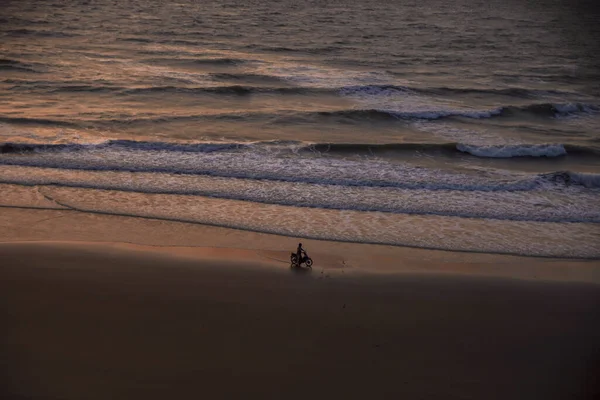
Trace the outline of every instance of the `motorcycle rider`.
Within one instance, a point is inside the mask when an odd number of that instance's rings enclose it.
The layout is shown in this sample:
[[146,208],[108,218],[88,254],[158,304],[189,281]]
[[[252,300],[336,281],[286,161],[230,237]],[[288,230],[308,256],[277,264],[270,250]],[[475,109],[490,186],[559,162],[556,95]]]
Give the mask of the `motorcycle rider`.
[[306,251],[303,249],[302,244],[303,243],[299,243],[297,248],[297,252],[296,253],[299,267],[303,260],[302,257],[303,254],[306,255]]

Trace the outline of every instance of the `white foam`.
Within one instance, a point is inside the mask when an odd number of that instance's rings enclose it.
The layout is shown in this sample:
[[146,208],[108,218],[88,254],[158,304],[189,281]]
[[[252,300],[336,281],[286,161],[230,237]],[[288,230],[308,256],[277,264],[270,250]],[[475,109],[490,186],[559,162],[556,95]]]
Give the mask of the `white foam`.
[[479,146],[459,143],[457,146],[457,150],[480,157],[493,158],[529,157],[556,157],[568,154],[562,144],[529,144],[505,145]]
[[565,103],[561,104],[552,104],[553,108],[560,114],[570,114],[583,112],[584,113],[592,113],[597,110],[593,106],[588,104],[574,103]]
[[405,189],[389,187],[334,186],[299,182],[287,182],[158,173],[139,172],[85,171],[4,166],[0,165],[0,182],[30,185],[54,185],[147,193],[180,194],[250,201],[260,203],[329,209],[388,212],[392,213],[454,216],[470,218],[487,218],[507,220],[570,222],[600,222],[600,209],[594,206],[598,200],[598,194],[580,187],[573,187],[569,189],[553,190],[553,185],[542,185],[557,179],[552,177],[542,178],[541,189],[529,191],[509,191],[493,192]]
[[503,110],[501,107],[489,109],[458,108],[456,103],[451,103],[447,100],[430,96],[419,95],[403,86],[387,85],[355,85],[341,88],[340,95],[355,100],[363,107],[387,113],[401,119],[415,119],[434,120],[452,116],[478,119],[490,117],[501,114]]
[[588,173],[583,173],[569,172],[569,175],[572,181],[585,187],[590,188],[600,188],[600,174]]
[[74,169],[178,173],[217,176],[235,178],[256,179],[323,184],[331,184],[343,186],[373,186],[436,190],[471,190],[488,191],[511,190],[530,190],[538,184],[529,177],[515,176],[508,180],[504,175],[497,181],[491,176],[482,177],[431,169],[427,170],[406,164],[390,163],[382,160],[374,159],[363,161],[323,156],[317,157],[291,156],[289,147],[283,146],[281,153],[268,146],[253,146],[245,150],[236,148],[224,149],[216,148],[223,151],[186,152],[176,148],[163,149],[150,146],[142,151],[135,147],[131,148],[120,146],[101,146],[89,147],[86,151],[57,151],[29,153],[27,157],[21,157],[17,154],[0,154],[1,164]]
[[354,86],[348,86],[340,88],[340,94],[347,96],[388,96],[403,95],[413,93],[410,89],[404,87],[391,85],[356,85]]
[[574,103],[568,103],[566,104],[553,104],[553,106],[556,110],[557,112],[562,113],[570,113],[579,111],[580,109],[579,105]]

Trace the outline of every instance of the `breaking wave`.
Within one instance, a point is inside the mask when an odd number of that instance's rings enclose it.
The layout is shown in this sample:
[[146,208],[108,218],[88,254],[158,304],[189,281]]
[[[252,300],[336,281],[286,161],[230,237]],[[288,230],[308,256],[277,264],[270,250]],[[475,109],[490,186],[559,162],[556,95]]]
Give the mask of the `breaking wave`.
[[[451,143],[429,144],[410,143],[406,144],[381,144],[321,143],[313,144],[291,141],[196,143],[149,142],[126,140],[111,140],[96,144],[42,144],[8,143],[0,144],[0,164],[77,170],[142,172],[213,176],[219,177],[347,186],[378,187],[390,187],[410,189],[473,191],[528,191],[548,185],[600,187],[600,175],[566,171],[532,175],[503,175],[487,174],[480,176],[466,175],[437,172],[433,174],[419,168],[390,163],[381,158],[362,159],[347,159],[344,155],[351,154],[361,155],[367,153],[375,155],[381,152],[465,152],[466,145]],[[485,153],[484,157],[512,154],[511,157],[535,157],[568,154],[570,147],[562,145],[522,145],[517,146],[469,148],[474,153]],[[577,147],[573,151],[597,154],[594,149]],[[341,154],[342,158],[329,155]]]
[[[141,150],[207,153],[208,152],[241,149],[256,151],[265,150],[289,150],[295,153],[302,152],[311,152],[335,154],[352,154],[361,155],[366,154],[418,152],[449,153],[459,152],[485,158],[542,157],[560,157],[568,154],[577,155],[600,156],[600,149],[592,147],[558,144],[526,144],[481,146],[459,143],[384,143],[380,144],[364,143],[310,143],[288,140],[280,140],[237,142],[200,142],[196,143],[180,142],[140,141],[120,139],[118,140],[109,140],[93,144],[72,143],[68,144],[38,143],[14,143],[10,142],[0,143],[0,153],[16,153],[58,151],[79,151],[89,149],[98,149],[121,148],[136,150]],[[35,123],[56,123],[56,121],[40,119],[23,119],[28,122]]]
[[544,174],[540,174],[540,178],[550,182],[568,185],[575,184],[583,186],[587,188],[600,188],[600,174],[594,173],[585,173],[566,171],[560,171]]
[[97,144],[39,144],[17,143],[4,143],[0,144],[0,153],[4,153],[53,152],[57,151],[70,152],[117,148],[145,151],[197,152],[202,153],[240,148],[248,145],[241,143],[204,143],[192,144],[161,142],[150,142],[127,140],[110,140]]
[[4,71],[27,72],[38,72],[29,64],[20,62],[20,61],[9,59],[0,59],[0,71]]
[[458,144],[457,149],[463,152],[471,154],[479,157],[500,158],[525,157],[555,157],[567,155],[567,151],[563,145],[559,144],[522,145],[517,145],[479,146],[463,144]]
[[600,111],[597,105],[576,103],[555,104],[547,103],[541,103],[522,106],[506,106],[483,110],[466,110],[450,109],[430,110],[408,111],[398,111],[390,109],[341,110],[343,111],[322,112],[321,115],[340,115],[355,118],[365,117],[370,118],[378,116],[387,119],[390,117],[399,119],[416,120],[435,120],[458,117],[474,119],[478,119],[507,116],[522,114],[529,114],[533,116],[552,117],[564,116],[585,113],[594,113]]

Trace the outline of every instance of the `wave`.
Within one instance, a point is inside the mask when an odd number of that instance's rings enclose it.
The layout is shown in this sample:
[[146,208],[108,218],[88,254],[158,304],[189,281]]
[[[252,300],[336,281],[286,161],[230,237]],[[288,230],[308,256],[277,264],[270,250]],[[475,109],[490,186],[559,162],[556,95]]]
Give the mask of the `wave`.
[[18,143],[0,143],[0,153],[7,153],[49,152],[62,151],[69,152],[116,148],[123,148],[142,151],[161,151],[182,152],[203,153],[242,148],[248,146],[248,144],[238,143],[199,143],[195,144],[187,143],[153,142],[126,140],[111,140],[95,144],[40,144]]
[[399,112],[389,111],[389,113],[400,118],[433,120],[445,118],[460,117],[476,119],[485,118],[490,118],[498,116],[515,116],[521,114],[528,114],[533,116],[550,117],[557,117],[578,114],[587,114],[599,112],[600,108],[596,104],[573,103],[540,103],[521,106],[505,106],[487,110],[475,110],[471,111],[461,110],[447,110],[435,111],[413,112]]
[[138,151],[156,151],[179,152],[204,153],[216,151],[220,151],[240,149],[257,149],[262,147],[277,146],[284,147],[288,149],[301,150],[304,148],[313,151],[314,147],[319,145],[307,144],[303,142],[290,140],[276,140],[248,142],[209,142],[187,143],[152,141],[140,141],[121,139],[114,139],[92,144],[71,143],[65,144],[41,143],[16,143],[8,142],[0,143],[0,153],[24,153],[31,152],[76,151],[118,148],[127,149]]
[[16,65],[20,64],[20,62],[16,60],[8,59],[0,59],[0,65]]
[[77,124],[65,121],[51,119],[41,118],[12,117],[0,117],[0,123],[8,123],[18,125],[47,125],[54,126],[73,127],[77,127]]
[[[464,112],[460,111],[448,112],[428,112],[402,113],[373,109],[347,109],[334,111],[308,111],[284,110],[272,112],[253,111],[227,112],[204,114],[176,115],[154,115],[142,116],[134,114],[128,115],[120,115],[116,118],[111,118],[111,115],[103,115],[96,118],[68,121],[46,118],[6,117],[0,117],[0,122],[4,122],[19,125],[50,125],[86,128],[86,127],[130,125],[140,125],[161,123],[165,124],[184,121],[193,122],[198,121],[267,121],[272,124],[279,124],[327,121],[333,119],[337,121],[345,121],[357,123],[363,122],[409,120],[421,119],[430,120],[451,117],[484,118],[490,114],[486,111],[476,112]],[[237,94],[247,94],[243,88],[231,88],[225,89]]]
[[575,155],[600,156],[600,149],[583,146],[559,144],[524,144],[480,146],[460,143],[446,142],[448,143],[394,143],[376,144],[354,143],[318,143],[305,146],[303,150],[315,151],[324,153],[373,154],[384,152],[432,152],[451,153],[460,152],[483,158],[544,157],[560,157],[568,154]]
[[422,88],[417,90],[420,92],[430,94],[454,95],[461,94],[469,94],[501,96],[521,98],[535,98],[553,95],[555,96],[560,95],[564,96],[567,95],[575,95],[575,93],[555,90],[538,90],[515,87],[498,89],[486,88],[463,88],[441,87],[434,87],[432,88]]
[[[323,94],[339,94],[343,96],[380,96],[415,94],[457,94],[466,93],[499,95],[523,98],[535,98],[546,95],[572,95],[572,93],[556,91],[545,91],[520,88],[494,89],[434,87],[429,88],[393,85],[362,85],[335,87],[325,87],[287,86],[288,81],[283,78],[274,75],[250,73],[232,73],[220,72],[207,74],[211,78],[218,81],[245,81],[266,84],[278,84],[285,83],[286,86],[269,86],[235,85],[216,87],[197,87],[193,88],[175,87],[121,88],[126,93],[139,91],[164,91],[230,93],[229,88],[243,88],[244,92],[252,93],[269,92],[279,92],[285,94],[301,93],[318,95]],[[387,112],[406,118],[415,118],[436,119],[455,115],[462,116],[488,117],[494,115],[513,112],[530,112],[545,115],[567,114],[581,112],[592,112],[600,110],[599,105],[580,103],[535,103],[530,105],[520,106],[502,106],[494,109],[477,111],[429,110],[421,112],[403,112],[391,110]],[[246,61],[232,58],[218,58],[216,59],[191,59],[190,62],[201,64],[238,64]]]
[[30,72],[38,72],[29,64],[23,63],[19,61],[10,59],[0,59],[0,71],[7,71]]
[[246,48],[269,52],[282,53],[297,53],[320,54],[325,54],[338,52],[341,48],[338,46],[326,46],[304,47],[271,46],[251,44],[244,47]]
[[464,144],[457,144],[457,150],[480,157],[495,158],[529,157],[555,157],[567,155],[567,151],[563,145],[559,144],[519,145],[503,145],[479,146]]
[[6,30],[5,34],[12,36],[27,36],[44,37],[63,38],[76,37],[81,35],[73,33],[68,33],[61,31],[60,32],[56,31],[46,31],[29,29],[23,28],[15,29]]
[[383,100],[390,98],[401,97],[407,105],[409,110],[398,110],[393,107],[374,107],[374,110],[386,113],[400,119],[411,119],[434,120],[459,117],[476,119],[485,118],[513,116],[528,115],[542,117],[558,117],[579,114],[592,114],[600,111],[600,105],[578,102],[556,103],[544,102],[521,105],[506,105],[484,110],[430,109],[410,110],[410,95],[454,95],[466,93],[508,96],[522,98],[536,98],[551,95],[573,95],[572,93],[553,91],[544,91],[520,88],[493,89],[436,87],[430,88],[391,85],[358,85],[339,88],[339,93],[343,96],[355,97],[368,103],[377,102],[379,97]]
[[[317,117],[332,117],[356,120],[396,120],[402,117],[393,112],[375,109],[346,109],[348,110],[325,111],[318,111],[310,114]],[[311,115],[306,115],[307,117]]]
[[553,116],[551,117],[563,116],[581,113],[595,113],[600,111],[600,107],[594,104],[576,103],[541,103],[537,104],[533,104],[522,106],[503,107],[503,114],[528,113],[541,116]]
[[233,121],[257,119],[257,120],[274,118],[274,115],[257,112],[226,113],[170,116],[156,116],[140,117],[136,115],[126,116],[122,116],[119,118],[100,117],[96,119],[83,119],[72,121],[66,121],[57,119],[43,118],[11,117],[0,117],[0,122],[8,123],[16,125],[36,125],[66,127],[77,128],[83,129],[92,127],[111,127],[123,125],[141,125],[163,123],[169,123],[183,121]]
[[521,114],[529,114],[534,116],[555,117],[574,115],[582,113],[586,114],[598,112],[600,109],[597,105],[574,103],[557,104],[543,103],[523,106],[507,106],[484,110],[464,110],[450,109],[430,110],[408,111],[399,111],[391,109],[381,109],[375,108],[317,112],[318,115],[325,116],[334,116],[343,117],[351,119],[376,119],[387,120],[391,119],[412,120],[435,120],[457,118],[480,119],[486,119],[497,117],[515,116]]
[[[330,96],[339,95],[353,97],[375,106],[366,108],[346,109],[331,111],[286,111],[279,113],[244,113],[248,118],[257,119],[263,118],[281,122],[320,118],[340,118],[355,121],[368,121],[379,120],[383,121],[404,120],[409,121],[420,120],[429,121],[458,118],[475,119],[483,119],[526,116],[548,118],[556,118],[584,114],[594,114],[600,112],[600,105],[584,103],[535,103],[517,106],[508,105],[487,109],[437,109],[431,104],[428,109],[410,110],[410,95],[439,90],[392,85],[367,85],[347,86],[339,88],[325,87],[290,86],[288,81],[276,76],[260,74],[234,73],[210,73],[209,77],[216,81],[222,81],[233,84],[193,87],[163,86],[132,87],[107,85],[101,82],[97,85],[84,83],[78,84],[47,81],[35,81],[6,79],[2,82],[15,84],[11,89],[25,89],[31,91],[42,91],[52,93],[74,92],[105,93],[114,93],[121,96],[155,94],[222,95],[241,96],[266,93],[283,95]],[[182,120],[229,119],[226,114],[164,117],[156,117],[156,121],[167,122],[171,119]],[[0,60],[0,69],[10,69],[36,72],[32,67],[13,60]],[[402,96],[406,103],[407,110],[397,109],[397,106],[385,107],[386,97]],[[99,121],[87,121],[98,125],[108,122],[120,123],[120,121],[103,119]],[[133,116],[127,123],[147,121]],[[520,93],[528,91],[524,89],[505,89],[510,92]],[[450,89],[461,91],[479,91],[479,89]],[[234,113],[230,117],[238,120],[241,113]],[[222,62],[228,62],[236,60],[225,58]],[[377,106],[380,96],[383,106]]]
[[43,80],[6,79],[1,82],[14,85],[9,90],[25,90],[30,92],[63,93],[83,93],[87,92],[92,93],[117,93],[126,89],[118,86],[107,85],[103,82],[96,84],[93,82],[87,83],[78,81],[64,82],[55,82]]
[[234,58],[222,57],[224,58],[206,58],[186,60],[176,60],[179,61],[188,61],[194,64],[203,65],[238,65],[246,63],[247,61],[242,59]]
[[[0,122],[18,125],[42,125],[81,128],[104,126],[112,127],[124,124],[129,125],[140,125],[161,123],[165,124],[184,121],[267,121],[272,124],[327,121],[331,119],[356,123],[364,122],[409,120],[422,119],[429,120],[453,117],[478,118],[484,118],[490,115],[489,111],[475,112],[464,112],[460,111],[446,112],[425,112],[403,113],[373,109],[348,109],[333,111],[308,111],[282,110],[278,112],[267,112],[255,111],[225,112],[205,114],[177,115],[153,115],[143,116],[134,114],[114,116],[109,114],[87,119],[79,118],[75,120],[67,121],[61,119],[17,117],[0,116]],[[180,89],[164,87],[160,88],[134,89],[127,92],[127,94],[162,93],[207,93],[225,93],[242,96],[254,93],[241,85],[197,90],[193,89]],[[67,91],[76,91],[87,90],[83,87],[74,86],[61,89]],[[109,91],[112,89],[94,89],[94,92]],[[302,92],[291,88],[289,92],[302,94]],[[278,91],[287,92],[289,90],[283,88]],[[271,92],[269,89],[263,92]]]
[[[345,158],[306,156],[305,152],[354,153],[388,151],[419,151],[458,152],[461,145],[452,143],[432,144],[411,143],[407,144],[310,144],[292,141],[246,142],[242,143],[190,143],[144,142],[128,140],[111,140],[96,144],[38,144],[6,143],[0,144],[0,154],[7,154],[0,159],[0,164],[79,170],[165,173],[274,181],[297,182],[346,186],[379,187],[391,187],[409,189],[473,191],[522,191],[533,190],[546,185],[581,186],[588,188],[600,188],[600,175],[562,171],[549,174],[508,176],[502,175],[494,178],[493,174],[478,177],[447,173],[432,175],[423,170],[405,165],[396,165],[379,158],[353,160]],[[557,145],[541,145],[536,148],[537,153],[554,151],[552,146],[568,152],[569,146]],[[11,157],[10,154],[29,154],[25,157]],[[577,147],[577,151],[584,151],[583,147]],[[180,153],[193,153],[186,156]]]
[[0,63],[0,71],[5,71],[26,72],[38,72],[34,69],[23,65],[1,65]]
[[[332,187],[326,184],[310,184],[294,182],[267,182],[253,179],[235,180],[212,177],[190,177],[179,174],[129,173],[112,171],[108,173],[94,171],[85,175],[64,170],[38,176],[30,171],[8,171],[8,176],[0,176],[0,184],[9,184],[25,186],[49,186],[105,190],[136,193],[197,196],[298,207],[414,215],[431,215],[477,219],[486,219],[514,221],[600,223],[600,212],[587,206],[595,197],[587,195],[583,199],[580,192],[572,192],[562,197],[551,207],[539,207],[539,203],[544,203],[545,191],[516,195],[511,192],[497,193],[472,197],[469,192],[442,190],[436,193],[430,191],[408,190],[400,188],[356,187]],[[525,196],[529,201],[514,203],[516,199],[524,200]],[[455,205],[469,203],[468,207]],[[573,202],[580,206],[573,209]],[[558,176],[565,173],[554,173]]]
[[[78,84],[71,82],[67,83],[46,81],[38,81],[18,79],[3,79],[3,83],[15,85],[10,90],[15,90],[24,89],[30,91],[41,91],[51,93],[87,92],[94,93],[114,93],[117,95],[136,95],[169,93],[179,94],[202,95],[206,94],[239,95],[259,94],[266,93],[274,94],[291,95],[299,94],[304,95],[335,94],[335,91],[327,89],[318,89],[298,87],[278,86],[257,86],[237,84],[229,85],[196,87],[164,86],[128,87],[122,86],[108,85],[104,82],[100,82],[96,85],[84,83]],[[0,61],[0,71],[4,68]],[[7,69],[12,66],[6,66]]]
[[146,52],[143,51],[139,54],[164,55],[171,57],[153,57],[142,60],[143,63],[152,65],[158,63],[168,65],[180,65],[223,66],[227,66],[242,65],[255,60],[229,57],[205,57],[201,58],[195,57],[191,54],[184,57],[183,58],[179,52],[162,52],[158,51]]
[[318,93],[319,91],[296,87],[260,87],[241,85],[224,85],[226,86],[202,87],[176,87],[172,86],[150,87],[130,89],[122,89],[119,93],[126,95],[133,95],[151,93],[174,93],[197,94],[221,94],[244,95],[264,93],[293,94],[301,94]]
[[411,120],[436,120],[452,118],[458,118],[481,119],[505,115],[513,110],[513,107],[500,107],[495,109],[483,110],[443,110],[398,111],[389,109],[379,109],[375,108],[367,109],[357,109],[345,110],[322,112],[318,112],[318,115],[325,116],[337,116],[352,119],[375,119],[388,120],[392,119]]
[[50,90],[51,93],[70,92],[80,92],[99,93],[114,92],[118,90],[117,88],[106,86],[79,85],[64,85]]
[[156,41],[155,40],[147,38],[135,37],[124,37],[126,38],[121,38],[118,40],[126,42],[143,43],[153,43]]
[[[279,140],[236,142],[203,142],[197,143],[149,141],[140,141],[119,139],[104,141],[98,144],[90,144],[14,143],[10,142],[0,143],[0,153],[40,152],[49,151],[76,151],[88,149],[111,148],[111,147],[138,150],[189,152],[205,153],[214,151],[237,150],[242,149],[256,151],[263,149],[271,151],[275,148],[292,151],[296,153],[300,152],[359,155],[369,154],[418,152],[433,153],[464,153],[483,158],[544,157],[560,157],[568,154],[575,155],[600,156],[600,149],[592,147],[560,144],[523,144],[479,146],[468,144],[450,142],[442,143],[383,143],[379,144],[367,143],[311,143],[289,140]],[[47,120],[36,119],[35,122],[42,123]]]
[[546,181],[559,184],[570,185],[574,184],[586,187],[587,188],[600,188],[600,174],[592,173],[585,173],[566,171],[559,171],[539,175],[539,179]]
[[209,73],[208,76],[212,79],[218,81],[246,81],[262,83],[268,84],[274,82],[280,84],[282,83],[287,84],[288,82],[284,79],[280,77],[272,75],[267,74],[249,73],[229,73],[219,72],[217,73]]
[[48,25],[52,23],[46,19],[34,18],[30,16],[27,18],[20,17],[15,15],[12,15],[5,18],[0,17],[0,24],[7,24],[7,26],[11,23],[15,25],[31,25],[35,24],[40,25]]
[[512,179],[491,180],[487,177],[477,177],[443,173],[437,175],[433,175],[424,170],[405,166],[395,166],[386,162],[372,161],[347,161],[322,157],[293,157],[274,154],[241,151],[235,153],[219,151],[208,152],[200,157],[198,152],[190,156],[162,151],[156,151],[152,154],[117,148],[106,151],[97,148],[92,151],[80,148],[75,151],[65,151],[64,153],[42,154],[31,153],[26,156],[10,157],[10,154],[0,157],[0,164],[18,166],[48,168],[64,170],[131,172],[136,173],[159,173],[241,179],[248,180],[262,180],[266,182],[283,182],[300,183],[346,187],[379,187],[398,188],[410,190],[443,190],[492,192],[501,191],[525,191],[532,190],[547,182],[538,182],[530,178],[516,177]]
[[[338,88],[339,93],[343,95],[379,95],[402,94],[414,94],[452,96],[469,94],[510,97],[525,99],[533,99],[548,96],[576,96],[576,93],[556,90],[543,90],[514,87],[496,89],[490,88],[462,87],[448,87],[444,86],[436,87],[429,87],[385,84],[377,84],[373,85],[362,85],[346,86]],[[560,103],[556,107],[561,108]]]
[[136,95],[162,93],[195,94],[208,94],[212,93],[217,94],[224,94],[247,95],[255,92],[254,88],[240,85],[229,85],[229,86],[186,88],[171,86],[150,87],[121,90],[120,94],[127,95]]
[[384,152],[400,153],[407,152],[455,152],[457,144],[453,143],[387,143],[379,144],[357,143],[316,143],[304,145],[300,150],[305,151],[324,153],[357,154],[376,154]]
[[575,95],[575,93],[555,90],[540,90],[514,87],[498,89],[486,88],[460,87],[445,87],[447,86],[435,87],[405,86],[385,84],[379,85],[364,85],[346,86],[338,89],[342,95],[359,95],[364,94],[371,95],[400,93],[434,95],[453,95],[470,94],[524,98],[535,98],[552,95],[556,96],[559,95],[565,96],[570,95]]

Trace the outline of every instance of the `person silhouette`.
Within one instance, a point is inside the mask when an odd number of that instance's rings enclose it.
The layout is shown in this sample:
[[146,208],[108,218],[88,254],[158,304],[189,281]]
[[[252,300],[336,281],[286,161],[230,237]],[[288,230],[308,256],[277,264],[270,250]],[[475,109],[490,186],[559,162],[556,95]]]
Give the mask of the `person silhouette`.
[[299,243],[297,249],[296,256],[297,254],[298,267],[302,262],[302,255],[306,253],[302,246],[302,243]]

